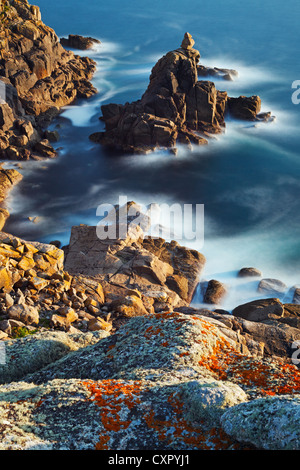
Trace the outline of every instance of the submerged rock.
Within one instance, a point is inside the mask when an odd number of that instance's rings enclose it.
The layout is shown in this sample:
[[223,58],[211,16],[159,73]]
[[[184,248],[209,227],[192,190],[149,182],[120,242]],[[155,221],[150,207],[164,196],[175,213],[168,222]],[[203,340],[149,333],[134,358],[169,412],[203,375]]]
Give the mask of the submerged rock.
[[198,65],[197,69],[198,71],[198,76],[207,77],[209,76],[223,79],[224,80],[231,81],[238,76],[238,71],[237,71],[233,69],[220,68],[216,67],[207,67],[203,65]]
[[229,114],[233,117],[237,119],[255,121],[257,116],[261,109],[261,100],[259,96],[253,96],[249,97],[241,96],[237,98],[228,98],[228,108]]
[[258,292],[259,292],[266,295],[272,295],[272,296],[276,295],[280,295],[284,294],[287,290],[287,287],[285,283],[277,279],[271,279],[267,278],[261,280],[258,286]]
[[204,300],[203,298],[204,303],[213,304],[220,304],[226,295],[227,294],[227,290],[224,284],[219,281],[215,280],[210,280],[208,283],[204,296]]
[[242,267],[238,273],[238,277],[242,277],[240,278],[247,277],[262,277],[262,273],[259,269],[251,267],[244,267],[243,269]]

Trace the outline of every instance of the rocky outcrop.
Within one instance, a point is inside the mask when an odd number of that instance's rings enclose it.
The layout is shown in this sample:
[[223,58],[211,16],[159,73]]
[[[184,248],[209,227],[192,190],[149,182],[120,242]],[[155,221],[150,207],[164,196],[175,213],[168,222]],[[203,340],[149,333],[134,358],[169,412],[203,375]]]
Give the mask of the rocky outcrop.
[[208,143],[207,138],[212,134],[220,133],[224,130],[226,114],[230,114],[234,118],[254,121],[258,119],[262,100],[257,96],[233,98],[228,97],[227,92],[217,90],[213,81],[198,81],[200,52],[193,48],[194,41],[189,33],[185,33],[184,39],[179,49],[169,52],[156,63],[152,70],[148,87],[141,99],[131,103],[121,104],[109,104],[101,106],[102,114],[101,118],[105,123],[105,132],[98,132],[91,135],[90,139],[110,147],[114,147],[126,152],[143,153],[159,148],[168,148],[176,152],[176,143],[204,145]]
[[0,87],[2,91],[0,103],[0,158],[21,160],[40,157],[52,157],[56,155],[49,140],[45,134],[45,126],[59,111],[62,106],[72,103],[75,99],[81,97],[88,98],[96,92],[90,80],[95,70],[95,63],[92,59],[76,55],[72,52],[64,49],[54,31],[42,22],[39,7],[30,5],[26,0],[17,1],[0,0],[0,10],[5,10],[5,15],[0,23]]
[[70,34],[69,33],[68,38],[62,38],[61,37],[60,42],[64,47],[77,49],[82,50],[86,50],[90,49],[96,44],[100,44],[100,41],[94,38],[90,37],[84,37],[80,35],[74,35]]
[[4,169],[0,164],[0,202],[2,202],[6,197],[9,191],[17,184],[21,181],[23,177],[21,173],[14,169]]
[[286,360],[290,360],[296,347],[297,343],[300,339],[300,310],[298,305],[290,304],[283,304],[278,298],[269,298],[250,302],[239,306],[232,310],[232,314],[235,318],[244,334],[249,334],[256,341],[264,345],[264,354],[268,356],[276,356],[285,358]]
[[261,108],[261,100],[258,96],[254,96],[250,97],[241,96],[237,98],[228,98],[227,104],[228,106],[228,110],[231,116],[238,119],[242,120],[246,120],[255,121],[260,112]]
[[[0,204],[4,201],[7,195],[12,188],[21,181],[23,177],[21,173],[14,169],[3,169],[0,163]],[[0,232],[4,226],[9,215],[9,211],[6,208],[2,207],[0,209]]]
[[65,269],[72,274],[78,274],[96,277],[103,282],[122,286],[132,290],[137,289],[143,296],[152,298],[155,306],[160,309],[164,303],[167,309],[172,306],[185,304],[190,302],[197,285],[199,276],[205,266],[205,257],[195,250],[191,250],[179,245],[176,241],[168,242],[160,238],[154,239],[150,237],[145,237],[141,227],[133,228],[124,239],[112,239],[102,240],[97,237],[97,227],[81,225],[72,228],[70,243],[66,253]]
[[92,331],[111,331],[112,323],[107,321],[108,309],[104,308],[105,298],[102,286],[97,280],[73,276],[64,271],[64,252],[52,244],[25,241],[0,231],[0,339],[13,338],[30,333],[38,329],[45,327],[71,332],[74,325],[83,332]]

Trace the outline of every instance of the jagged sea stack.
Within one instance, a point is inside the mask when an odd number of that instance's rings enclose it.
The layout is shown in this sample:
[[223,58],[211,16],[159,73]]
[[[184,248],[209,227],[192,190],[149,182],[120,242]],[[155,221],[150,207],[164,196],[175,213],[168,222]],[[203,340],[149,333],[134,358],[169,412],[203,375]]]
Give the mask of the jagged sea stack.
[[[165,54],[155,65],[152,70],[148,87],[140,100],[131,103],[121,104],[109,104],[101,106],[102,114],[102,119],[105,123],[106,128],[105,132],[97,132],[91,136],[91,140],[110,146],[118,148],[126,152],[144,153],[160,147],[174,149],[177,142],[186,143],[207,144],[206,138],[211,134],[220,133],[225,124],[228,94],[217,90],[214,83],[210,81],[198,81],[198,73],[197,69],[200,58],[200,52],[193,48],[194,41],[191,35],[186,31],[180,48]],[[256,99],[258,105],[252,116],[255,117],[260,108],[260,101],[258,97],[251,97]]]

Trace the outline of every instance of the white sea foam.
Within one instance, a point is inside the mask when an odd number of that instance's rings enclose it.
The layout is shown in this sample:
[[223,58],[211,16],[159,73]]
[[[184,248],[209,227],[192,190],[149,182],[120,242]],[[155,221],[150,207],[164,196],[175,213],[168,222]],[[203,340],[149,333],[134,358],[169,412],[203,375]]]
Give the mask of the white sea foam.
[[73,126],[78,127],[87,127],[91,125],[91,119],[97,112],[97,110],[100,114],[99,105],[96,101],[96,103],[90,104],[87,103],[79,105],[72,105],[63,107],[62,116],[63,117],[70,120]]
[[[293,286],[300,284],[300,276],[293,272],[289,267],[283,268],[279,260],[276,260],[276,256],[280,251],[284,250],[284,242],[279,238],[278,234],[271,238],[270,234],[260,234],[258,230],[255,234],[244,234],[234,237],[214,238],[205,240],[204,247],[201,251],[205,256],[207,261],[203,275],[198,281],[203,282],[215,279],[223,283],[227,289],[227,295],[220,306],[209,306],[203,303],[203,296],[199,289],[194,298],[193,304],[205,308],[214,308],[218,307],[230,311],[238,305],[260,298],[274,297],[274,294],[267,295],[259,293],[257,289],[260,279],[258,278],[239,278],[237,275],[239,270],[244,267],[254,267],[262,271],[263,278],[279,279],[285,283],[287,287],[285,294],[282,298],[283,301],[290,302],[292,294],[290,290]],[[193,248],[198,249],[194,244]]]
[[249,65],[231,58],[230,56],[214,57],[209,57],[201,56],[200,63],[208,67],[213,67],[236,70],[238,72],[238,76],[231,81],[224,81],[224,79],[213,76],[211,78],[217,85],[223,84],[222,88],[231,91],[235,90],[238,92],[242,89],[247,91],[248,87],[252,89],[259,84],[271,83],[284,83],[285,78],[277,74],[277,75],[260,64],[255,64]]

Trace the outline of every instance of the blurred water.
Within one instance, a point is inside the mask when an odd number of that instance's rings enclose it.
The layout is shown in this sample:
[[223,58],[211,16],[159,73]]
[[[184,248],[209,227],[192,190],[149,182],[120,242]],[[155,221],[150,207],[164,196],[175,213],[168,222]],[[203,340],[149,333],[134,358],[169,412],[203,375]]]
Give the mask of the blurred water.
[[[262,270],[264,276],[282,278],[289,286],[300,282],[299,163],[299,138],[300,108],[291,103],[291,83],[300,77],[299,65],[297,60],[299,3],[294,0],[283,3],[277,0],[243,2],[218,0],[214,2],[191,0],[185,2],[161,0],[126,1],[112,0],[104,4],[96,0],[38,1],[44,22],[53,27],[58,35],[79,34],[97,37],[102,43],[84,54],[93,57],[97,63],[97,72],[92,80],[100,93],[87,101],[81,100],[66,109],[51,126],[58,129],[61,138],[57,145],[60,149],[59,157],[52,161],[22,163],[23,182],[12,191],[7,203],[11,216],[5,229],[24,238],[45,241],[56,239],[68,244],[71,226],[81,223],[97,224],[96,207],[103,203],[117,204],[120,194],[143,204],[156,203],[205,204],[205,241],[201,250],[208,259],[204,278],[225,280],[233,287],[225,305],[230,309],[238,301],[257,296],[255,284],[243,285],[236,278],[236,273],[242,266],[254,266]],[[201,64],[238,69],[239,77],[233,82],[215,81],[217,87],[233,96],[258,94],[262,97],[263,111],[270,111],[277,116],[274,123],[255,126],[232,121],[227,123],[226,132],[204,148],[194,148],[192,152],[180,146],[177,157],[161,151],[145,156],[124,156],[108,153],[101,147],[90,142],[88,136],[104,127],[99,120],[101,104],[110,102],[123,103],[140,98],[148,84],[151,70],[157,59],[167,52],[180,46],[183,34],[187,31],[191,33],[201,54]],[[40,216],[40,222],[35,224],[28,220],[29,216]],[[182,241],[198,250],[197,243]]]

